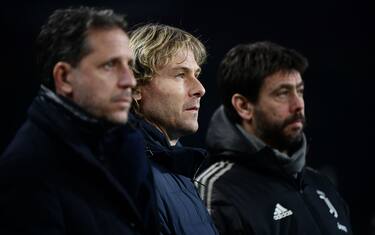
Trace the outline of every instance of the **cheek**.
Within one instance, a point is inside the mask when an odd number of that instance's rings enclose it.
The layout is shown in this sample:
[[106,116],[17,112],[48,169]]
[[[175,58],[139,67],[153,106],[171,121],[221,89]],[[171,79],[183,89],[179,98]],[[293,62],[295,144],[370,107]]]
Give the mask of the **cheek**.
[[284,120],[288,117],[288,113],[282,107],[272,106],[267,106],[269,107],[264,107],[261,112],[263,113],[263,117],[261,117],[265,119],[269,122],[272,123],[283,123]]
[[177,81],[165,80],[162,78],[155,78],[161,80],[154,80],[149,84],[141,89],[142,97],[141,103],[143,111],[146,112],[158,113],[159,116],[176,116],[180,115],[182,109],[184,104],[185,98],[185,93],[184,84]]
[[288,107],[287,107],[283,105],[276,105],[270,108],[272,116],[276,119],[286,119],[284,118],[288,117],[289,113],[288,111]]
[[181,87],[177,86],[175,86],[172,84],[167,83],[163,84],[154,84],[148,87],[144,87],[144,89],[142,89],[142,96],[144,99],[144,103],[164,104],[168,106],[175,103],[180,103],[183,98],[183,92],[181,91]]
[[101,93],[101,90],[106,90],[108,87],[108,78],[107,81],[103,78],[99,76],[98,76],[94,73],[86,73],[81,77],[77,79],[79,79],[80,87],[85,90],[89,92],[92,91],[91,93],[93,94],[98,92]]
[[165,94],[161,91],[152,87],[143,87],[141,91],[141,98],[140,102],[141,108],[143,113],[152,113],[157,112],[162,109],[162,107],[167,105],[165,102]]
[[282,111],[284,110],[275,110],[270,114],[272,114],[272,118],[275,120],[280,120],[285,118],[285,114],[283,113],[286,113]]
[[97,101],[98,102],[110,100],[112,97],[116,95],[114,92],[114,91],[108,84],[101,82],[93,82],[87,87],[86,92],[87,92],[87,96],[91,96],[89,98]]

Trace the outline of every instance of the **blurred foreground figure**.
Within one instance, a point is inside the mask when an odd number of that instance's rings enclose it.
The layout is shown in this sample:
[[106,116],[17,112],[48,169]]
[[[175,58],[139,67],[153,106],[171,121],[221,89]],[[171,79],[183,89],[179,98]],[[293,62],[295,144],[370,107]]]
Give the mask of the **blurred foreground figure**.
[[78,8],[56,10],[42,28],[37,41],[39,62],[42,80],[41,89],[30,107],[27,120],[0,159],[0,234],[33,234],[37,235],[48,234],[95,235],[112,234],[158,234],[152,180],[152,174],[144,153],[144,143],[141,135],[126,124],[132,99],[131,93],[136,84],[131,67],[133,63],[133,54],[129,46],[129,39],[126,32],[126,23],[121,15],[117,15],[111,10],[98,10],[91,8],[82,7]]

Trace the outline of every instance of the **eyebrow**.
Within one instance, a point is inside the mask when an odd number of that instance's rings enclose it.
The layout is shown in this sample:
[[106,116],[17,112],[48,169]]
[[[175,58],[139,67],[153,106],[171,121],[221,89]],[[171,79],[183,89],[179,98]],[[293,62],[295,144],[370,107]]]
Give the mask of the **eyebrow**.
[[297,84],[297,88],[304,87],[304,84],[305,86],[303,79],[301,82]]
[[[105,61],[104,63],[111,61],[122,61],[122,57],[120,56],[112,56],[107,58],[103,61]],[[134,57],[132,56],[128,56],[130,57],[124,58],[126,59],[130,62],[134,62]]]
[[[274,90],[284,89],[282,88],[289,89],[290,89],[294,87],[294,85],[288,84],[283,84],[281,85]],[[298,88],[304,87],[304,82],[302,81],[295,86]]]
[[196,71],[195,71],[190,68],[183,66],[177,66],[171,69],[174,71],[178,70],[182,70],[186,72],[193,71],[194,73],[198,73],[196,72],[200,73],[201,72],[201,68],[199,66]]

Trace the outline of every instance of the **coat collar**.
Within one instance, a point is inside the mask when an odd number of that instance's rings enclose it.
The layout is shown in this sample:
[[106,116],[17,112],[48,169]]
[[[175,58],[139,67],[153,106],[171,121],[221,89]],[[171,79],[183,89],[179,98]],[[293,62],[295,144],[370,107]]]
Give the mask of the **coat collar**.
[[[109,182],[113,187],[128,203],[124,203],[125,211],[136,220],[142,225],[141,216],[134,202],[134,197],[140,185],[148,173],[148,165],[143,151],[144,145],[143,139],[140,133],[128,125],[115,125],[96,119],[83,111],[80,107],[54,93],[46,88],[42,88],[29,109],[29,116],[31,121],[37,124],[40,128],[62,144],[65,145],[75,153],[75,156],[86,162],[91,166]],[[122,169],[116,172],[108,169],[104,163],[98,157],[100,151],[102,151],[110,161],[121,162],[120,167],[125,166],[126,169]],[[127,171],[131,176],[131,181],[119,173]],[[100,148],[105,145],[105,150]]]
[[231,158],[233,161],[240,162],[250,167],[265,170],[270,172],[292,176],[296,176],[299,171],[300,173],[305,165],[305,160],[307,149],[307,145],[305,135],[301,142],[292,155],[288,156],[268,146],[261,140],[243,130],[241,126],[237,125],[227,117],[224,107],[220,106],[215,112],[210,122],[206,139],[208,144],[209,149],[213,154],[211,161],[216,161],[222,158]]
[[198,148],[186,147],[179,142],[174,146],[171,146],[165,135],[149,122],[143,118],[137,115],[134,115],[130,122],[134,125],[141,131],[145,138],[146,144],[146,151],[151,160],[166,168],[174,173],[183,175],[192,179],[197,170],[207,156],[206,150]]

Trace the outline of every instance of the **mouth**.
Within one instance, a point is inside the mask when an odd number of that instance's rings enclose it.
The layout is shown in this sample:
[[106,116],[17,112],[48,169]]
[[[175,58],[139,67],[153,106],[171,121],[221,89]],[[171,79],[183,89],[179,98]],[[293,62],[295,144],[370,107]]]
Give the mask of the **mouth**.
[[289,123],[289,127],[290,126],[294,129],[300,129],[302,128],[304,124],[303,125],[303,120],[297,119],[299,120],[292,121],[294,122]]
[[131,103],[132,101],[131,97],[120,97],[116,99],[114,99],[114,102],[127,103]]
[[190,112],[197,113],[199,111],[200,107],[200,99],[191,99],[182,106],[182,110],[186,112]]
[[111,101],[117,103],[131,103],[132,101],[132,93],[131,89],[127,89],[117,94],[111,98]]
[[190,107],[184,110],[189,111],[198,111],[199,109],[199,107],[197,106],[193,106],[195,107]]
[[111,98],[111,101],[117,103],[117,102],[120,103],[130,103],[132,102],[132,98],[131,93],[122,93],[124,94],[120,94],[115,96]]
[[113,104],[117,106],[118,108],[123,109],[129,109],[131,105],[132,101],[132,98],[127,96],[125,97],[116,97],[113,99],[112,100]]

